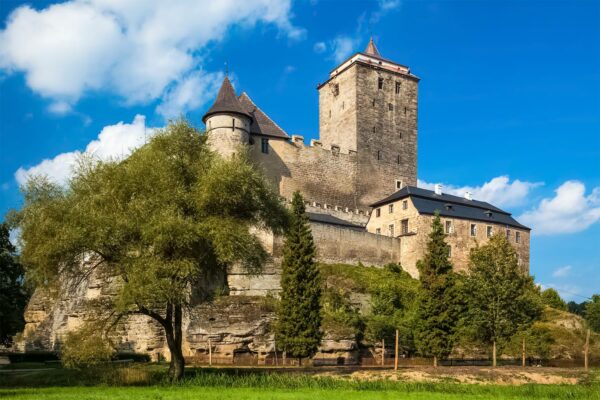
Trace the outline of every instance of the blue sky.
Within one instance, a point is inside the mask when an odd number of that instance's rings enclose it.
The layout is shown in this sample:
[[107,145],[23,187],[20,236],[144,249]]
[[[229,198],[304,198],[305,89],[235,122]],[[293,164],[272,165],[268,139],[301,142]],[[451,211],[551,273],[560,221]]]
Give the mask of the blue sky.
[[100,156],[122,156],[168,119],[184,114],[197,126],[220,84],[226,62],[238,91],[244,90],[289,134],[303,134],[306,140],[318,137],[318,99],[316,87],[340,59],[365,47],[372,34],[383,56],[408,66],[421,80],[419,91],[419,179],[424,187],[441,181],[448,191],[460,193],[465,189],[512,212],[520,221],[533,227],[531,270],[540,284],[556,287],[567,299],[581,300],[600,290],[600,3],[596,1],[327,1],[247,0],[243,2],[182,0],[137,2],[102,0],[58,2],[1,0],[0,5],[0,213],[20,205],[18,185],[29,173],[45,173],[59,181],[67,176],[76,151],[93,151]]

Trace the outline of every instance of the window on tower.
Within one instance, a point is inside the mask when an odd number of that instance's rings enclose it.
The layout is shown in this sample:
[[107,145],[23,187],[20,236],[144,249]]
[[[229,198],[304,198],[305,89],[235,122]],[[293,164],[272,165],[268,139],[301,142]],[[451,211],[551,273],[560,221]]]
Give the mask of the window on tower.
[[393,111],[393,105],[392,103],[388,103],[388,107],[389,111]]
[[378,78],[378,89],[381,90],[383,89],[384,83],[384,78],[380,78],[382,77]]
[[396,82],[395,85],[395,92],[396,94],[400,94],[401,84],[400,82]]
[[381,160],[382,158],[382,153],[379,149],[379,151],[377,151],[377,160]]

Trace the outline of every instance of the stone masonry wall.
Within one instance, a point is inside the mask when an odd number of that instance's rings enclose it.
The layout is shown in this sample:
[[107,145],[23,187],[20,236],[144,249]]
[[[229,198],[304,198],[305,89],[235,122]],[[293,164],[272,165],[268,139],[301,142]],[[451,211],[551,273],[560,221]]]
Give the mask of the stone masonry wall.
[[[374,234],[379,228],[382,235],[389,235],[389,225],[394,225],[395,235],[399,235],[401,243],[401,252],[400,256],[402,267],[414,277],[418,277],[418,272],[416,264],[425,254],[433,216],[419,214],[409,197],[393,203],[393,212],[389,213],[389,204],[380,207],[380,217],[374,209],[366,229]],[[507,228],[505,225],[489,222],[451,218],[442,216],[441,220],[445,227],[446,220],[452,222],[453,232],[446,235],[446,241],[451,247],[451,260],[456,271],[466,271],[468,267],[469,256],[470,250],[478,245],[484,245],[489,239],[487,235],[487,226],[491,226],[494,234],[499,233],[505,234]],[[520,258],[520,262],[524,272],[529,273],[529,253],[530,231],[508,227],[510,234],[509,240]],[[408,234],[401,234],[401,223],[403,219],[408,219]],[[475,237],[470,235],[470,224],[475,224],[477,228]],[[516,242],[516,234],[517,230],[521,235],[519,243]],[[407,208],[403,210],[403,201],[407,201]]]

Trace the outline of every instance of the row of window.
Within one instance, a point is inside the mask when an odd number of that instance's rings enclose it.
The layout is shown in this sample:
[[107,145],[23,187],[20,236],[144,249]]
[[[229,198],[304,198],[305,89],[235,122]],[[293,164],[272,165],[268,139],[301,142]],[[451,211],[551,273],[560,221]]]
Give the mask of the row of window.
[[[454,233],[453,223],[450,219],[445,222],[445,233],[450,234]],[[401,220],[402,230],[402,234],[408,234],[408,219]],[[470,236],[475,237],[477,236],[477,224],[472,223],[470,226]],[[493,227],[488,225],[486,228],[486,235],[488,238],[492,237],[494,232]],[[515,230],[515,242],[520,244],[521,240],[521,232]],[[388,204],[388,213],[394,213],[394,204]],[[507,228],[506,231],[506,237],[510,242],[511,236],[511,230]],[[375,217],[381,217],[381,208],[377,208],[375,211]],[[402,203],[402,209],[405,210],[409,207],[406,199]],[[392,223],[389,227],[389,235],[393,236],[394,228]],[[381,234],[381,229],[377,227],[376,232],[377,234]]]
[[[405,219],[401,221],[401,234],[404,235],[409,233],[408,219]],[[392,237],[394,237],[395,224],[391,224],[389,225],[388,226],[388,235]],[[381,228],[376,228],[376,234],[381,235]]]

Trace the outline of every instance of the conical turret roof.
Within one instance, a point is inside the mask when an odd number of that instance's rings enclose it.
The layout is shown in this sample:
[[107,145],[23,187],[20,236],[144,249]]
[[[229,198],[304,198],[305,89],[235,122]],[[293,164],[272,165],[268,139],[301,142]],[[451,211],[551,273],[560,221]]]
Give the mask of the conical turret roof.
[[378,50],[375,45],[372,36],[369,41],[368,45],[365,50],[364,53],[378,57],[382,57],[381,56]]
[[204,123],[211,115],[222,113],[230,113],[242,115],[252,119],[251,115],[244,109],[235,93],[235,91],[227,75],[224,79],[215,101],[211,108],[206,112],[202,119]]

